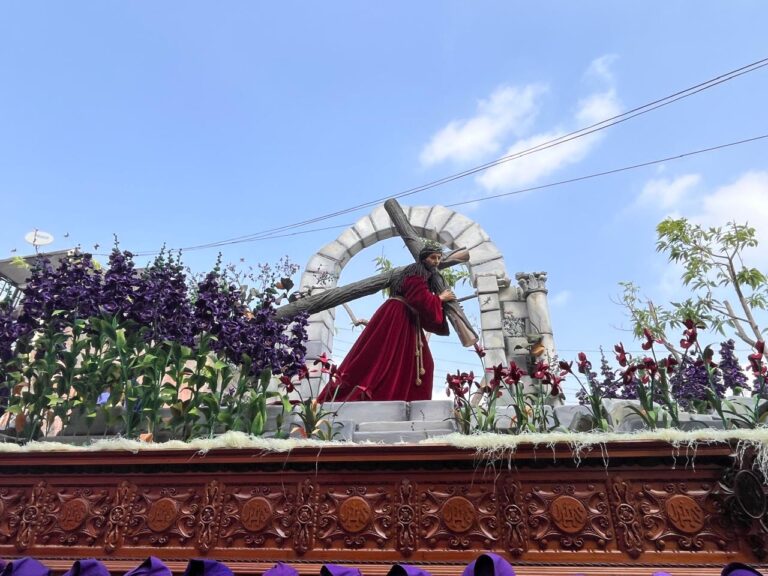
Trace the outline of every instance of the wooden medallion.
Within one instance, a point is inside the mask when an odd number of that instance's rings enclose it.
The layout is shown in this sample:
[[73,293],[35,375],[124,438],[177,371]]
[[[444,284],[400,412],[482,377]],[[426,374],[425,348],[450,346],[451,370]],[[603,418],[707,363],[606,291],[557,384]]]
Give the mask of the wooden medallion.
[[74,498],[64,503],[61,507],[58,518],[58,523],[61,528],[66,531],[73,531],[82,525],[88,514],[88,504],[83,498]]
[[241,513],[241,523],[249,532],[260,532],[267,526],[272,516],[272,508],[268,500],[262,497],[253,497],[244,504]]
[[372,512],[369,504],[362,498],[358,496],[354,496],[347,499],[340,505],[339,512],[339,523],[347,532],[354,533],[360,532],[368,526],[372,517]]
[[577,499],[571,496],[567,496],[563,495],[556,498],[552,502],[549,510],[551,519],[560,530],[568,534],[575,534],[581,532],[585,527],[588,517],[587,511],[583,504]]
[[171,498],[166,497],[158,500],[153,503],[150,508],[147,517],[147,525],[153,532],[163,532],[172,526],[177,516],[178,510],[177,503]]
[[699,532],[704,526],[704,512],[697,502],[688,496],[678,494],[668,499],[665,504],[667,516],[672,526],[681,532],[688,534],[694,534]]
[[468,531],[473,525],[476,519],[476,513],[474,505],[464,497],[458,496],[454,496],[445,501],[442,510],[442,519],[446,526],[452,531],[456,533],[462,533]]

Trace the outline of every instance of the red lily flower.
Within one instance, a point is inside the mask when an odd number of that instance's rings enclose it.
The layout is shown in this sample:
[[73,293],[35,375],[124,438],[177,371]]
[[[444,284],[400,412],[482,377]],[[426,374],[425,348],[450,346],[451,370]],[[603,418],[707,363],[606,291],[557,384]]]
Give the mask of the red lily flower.
[[646,342],[641,345],[642,349],[646,351],[651,349],[656,341],[653,336],[653,335],[648,328],[644,328],[643,331],[644,337],[646,338]]
[[486,356],[486,353],[482,346],[478,343],[474,343],[474,349],[479,358],[482,358]]
[[317,358],[313,363],[314,366],[320,364],[323,370],[328,370],[331,366],[331,361],[327,356],[325,352]]
[[518,385],[520,382],[523,376],[527,375],[527,373],[518,367],[515,362],[511,362],[505,378],[505,383],[509,385],[510,384]]
[[647,357],[643,359],[643,367],[650,375],[652,378],[658,371],[658,366],[656,362],[653,358]]
[[578,371],[583,374],[587,374],[591,371],[592,365],[588,359],[585,353],[579,351],[578,356]]
[[550,395],[554,397],[559,395],[561,393],[561,389],[560,384],[564,379],[554,374],[550,374],[550,378],[549,383],[551,387]]
[[563,372],[563,374],[572,373],[572,368],[573,362],[559,361],[559,367]]
[[624,384],[628,384],[632,382],[636,371],[639,366],[635,364],[627,366],[625,370],[622,374],[622,380]]
[[748,357],[752,371],[757,375],[761,374],[762,370],[762,362],[765,346],[765,342],[761,340],[758,340],[755,345],[756,352],[754,354],[750,354]]
[[662,359],[660,363],[660,367],[664,368],[669,376],[674,373],[676,367],[679,363],[671,353],[666,359]]
[[687,329],[684,332],[684,338],[680,342],[681,347],[686,350],[695,344],[697,340],[697,327],[695,323],[692,319],[687,319],[683,322]]
[[280,384],[284,386],[286,393],[292,393],[295,389],[295,385],[292,381],[291,377],[286,375],[281,375],[279,379]]
[[533,378],[540,379],[546,379],[549,372],[549,367],[547,363],[543,361],[539,361],[536,365],[534,369]]
[[616,354],[616,358],[618,362],[621,367],[627,367],[628,363],[628,358],[622,343],[620,343],[616,345],[615,344],[614,349]]
[[494,387],[499,385],[503,382],[505,377],[507,376],[507,372],[502,363],[498,365],[493,367],[489,370],[493,372],[493,376],[490,380],[490,385]]

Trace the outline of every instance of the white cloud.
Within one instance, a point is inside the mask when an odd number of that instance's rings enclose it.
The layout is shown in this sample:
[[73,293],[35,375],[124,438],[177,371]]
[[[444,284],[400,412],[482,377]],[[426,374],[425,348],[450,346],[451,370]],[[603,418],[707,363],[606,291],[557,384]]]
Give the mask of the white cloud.
[[[544,178],[568,165],[577,163],[584,159],[604,137],[605,132],[599,131],[525,155],[485,171],[477,178],[477,182],[488,191],[495,192],[529,185]],[[615,90],[611,89],[595,92],[579,102],[571,124],[575,125],[576,130],[599,123],[620,114],[622,107]],[[554,131],[544,132],[519,140],[510,146],[504,155],[509,156],[540,145],[563,136],[573,130],[558,129]],[[608,66],[610,57],[594,60],[589,69],[607,81],[612,80]]]
[[531,84],[520,88],[512,86],[503,86],[495,90],[487,100],[480,101],[477,106],[477,113],[472,118],[452,121],[434,135],[422,151],[420,159],[423,165],[433,165],[444,161],[467,162],[476,161],[498,152],[501,148],[503,139],[510,134],[520,135],[529,129],[538,111],[541,97],[548,89],[542,84]]
[[[595,136],[591,135],[586,137],[548,148],[501,164],[485,171],[477,179],[478,183],[488,191],[494,191],[525,186],[534,182],[566,165],[577,162],[584,158],[595,142]],[[508,149],[505,155],[513,155],[522,151],[530,149],[562,136],[563,132],[539,134],[530,138],[518,141],[512,147]]]
[[562,290],[550,298],[549,297],[549,302],[552,307],[560,307],[565,305],[571,301],[572,295],[571,291],[566,290]]
[[762,233],[763,242],[768,242],[768,171],[751,171],[744,174],[733,183],[722,187],[700,200],[702,211],[693,219],[703,225],[711,226],[722,225],[730,221],[734,221],[738,223],[747,223]]
[[614,77],[611,68],[614,62],[618,59],[618,55],[612,54],[608,54],[597,58],[591,62],[585,73],[585,77],[593,77],[606,84],[612,85],[614,81]]
[[673,179],[665,178],[653,179],[646,183],[636,201],[636,205],[656,207],[665,211],[678,208],[689,192],[699,184],[701,180],[701,176],[697,174],[686,174]]

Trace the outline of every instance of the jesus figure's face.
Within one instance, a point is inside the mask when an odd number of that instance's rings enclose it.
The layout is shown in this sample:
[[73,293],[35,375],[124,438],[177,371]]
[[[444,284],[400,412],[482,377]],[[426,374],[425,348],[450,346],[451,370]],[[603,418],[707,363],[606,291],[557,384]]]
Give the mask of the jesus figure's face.
[[441,262],[442,256],[440,253],[432,253],[427,256],[423,261],[427,267],[427,268],[432,269],[436,268],[439,264]]

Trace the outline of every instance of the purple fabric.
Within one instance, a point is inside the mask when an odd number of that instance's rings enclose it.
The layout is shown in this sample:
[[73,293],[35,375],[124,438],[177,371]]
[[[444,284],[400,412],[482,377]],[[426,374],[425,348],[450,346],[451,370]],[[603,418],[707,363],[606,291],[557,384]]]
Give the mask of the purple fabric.
[[362,576],[360,570],[357,568],[349,567],[341,565],[330,564],[326,564],[321,567],[321,576]]
[[480,556],[468,565],[463,572],[462,576],[515,576],[514,570],[507,560],[497,554],[487,553]]
[[264,572],[263,576],[300,576],[297,570],[291,566],[283,563],[279,561],[275,566],[271,568]]
[[661,572],[655,572],[650,576],[672,576],[669,572],[663,571]]
[[721,573],[721,576],[763,576],[762,573],[747,565],[735,562],[726,565]]
[[125,576],[172,576],[170,569],[160,560],[154,556],[150,556],[137,567],[125,574]]
[[29,557],[25,557],[20,559],[9,562],[4,566],[0,574],[3,576],[50,576],[51,570],[35,559]]
[[416,566],[407,565],[403,564],[394,564],[388,572],[387,576],[432,576],[429,572],[422,569]]
[[218,561],[210,559],[194,559],[190,560],[184,573],[184,576],[233,576],[231,569],[224,564]]
[[84,559],[75,561],[69,571],[65,572],[63,576],[110,576],[110,573],[104,565],[99,561],[95,559]]

